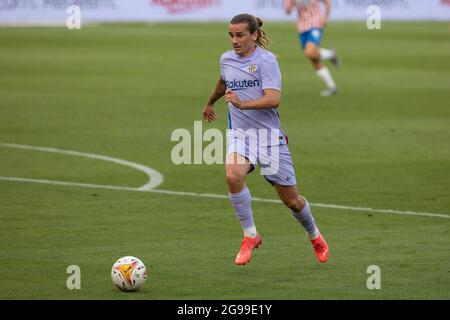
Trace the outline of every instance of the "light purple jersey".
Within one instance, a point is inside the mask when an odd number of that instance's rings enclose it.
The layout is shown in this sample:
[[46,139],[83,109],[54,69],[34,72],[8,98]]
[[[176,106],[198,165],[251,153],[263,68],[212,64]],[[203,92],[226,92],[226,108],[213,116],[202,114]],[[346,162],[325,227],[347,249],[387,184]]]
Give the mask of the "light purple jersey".
[[[236,93],[240,100],[256,100],[262,97],[264,93],[263,89],[275,89],[281,91],[281,75],[277,60],[274,54],[257,46],[253,53],[249,56],[245,57],[241,57],[232,50],[226,52],[220,57],[221,77],[225,82],[227,87]],[[287,144],[287,139],[281,128],[280,118],[276,108],[255,110],[241,110],[235,107],[232,103],[228,103],[229,115],[229,129],[241,129],[245,131],[252,129],[258,130],[264,129],[268,132],[267,145],[280,145]],[[270,131],[274,129],[278,131],[276,141],[270,138]]]

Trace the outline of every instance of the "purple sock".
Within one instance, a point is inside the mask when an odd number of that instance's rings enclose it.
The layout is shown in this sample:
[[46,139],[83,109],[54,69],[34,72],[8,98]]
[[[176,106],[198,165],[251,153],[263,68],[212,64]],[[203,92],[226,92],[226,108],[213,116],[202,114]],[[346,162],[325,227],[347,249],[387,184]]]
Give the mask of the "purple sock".
[[319,233],[313,217],[311,212],[309,204],[306,199],[304,199],[305,203],[304,207],[300,212],[296,212],[292,211],[292,213],[296,219],[300,222],[307,232],[310,239],[313,239],[317,237]]
[[229,193],[229,198],[235,210],[237,218],[238,218],[242,227],[244,231],[244,235],[253,237],[256,236],[256,228],[254,223],[253,216],[251,208],[251,195],[249,189],[246,186],[241,192],[233,194]]

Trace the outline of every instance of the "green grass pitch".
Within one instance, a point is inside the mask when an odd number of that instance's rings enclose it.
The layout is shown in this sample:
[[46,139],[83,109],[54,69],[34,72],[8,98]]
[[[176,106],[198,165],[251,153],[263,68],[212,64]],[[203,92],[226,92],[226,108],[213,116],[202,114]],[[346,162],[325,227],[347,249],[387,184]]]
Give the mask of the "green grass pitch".
[[[450,299],[450,219],[442,218],[312,207],[316,221],[330,244],[330,263],[318,264],[303,230],[281,204],[253,202],[255,220],[264,242],[247,267],[236,267],[233,262],[241,241],[241,230],[228,199],[220,199],[30,183],[0,180],[0,271],[3,276],[0,299]],[[329,66],[341,92],[330,99],[318,97],[323,86],[300,51],[294,24],[266,22],[266,30],[273,40],[271,50],[277,54],[283,77],[283,92],[280,116],[289,140],[301,192],[312,202],[347,206],[450,214],[450,46],[448,23],[384,23],[381,30],[367,30],[364,23],[330,23],[322,45],[337,48],[344,66],[338,71]],[[164,183],[158,189],[227,195],[223,165],[173,165],[170,159],[172,130],[180,127],[193,131],[193,121],[201,119],[202,108],[219,75],[219,55],[230,48],[226,23],[200,24],[108,24],[71,31],[64,28],[0,28],[0,142],[66,149],[109,156],[147,165],[164,175]],[[0,176],[96,184],[139,187],[148,180],[143,172],[108,162],[65,155],[0,147]],[[151,272],[145,287],[137,293],[123,294],[111,283],[110,270],[116,259],[129,254],[141,258]],[[247,180],[254,197],[276,199],[275,191],[255,172]],[[66,289],[66,267],[77,264],[81,269],[81,290]],[[381,267],[381,290],[368,290],[366,284],[370,264]],[[226,129],[227,113],[223,100],[217,104],[218,121],[202,127]]]

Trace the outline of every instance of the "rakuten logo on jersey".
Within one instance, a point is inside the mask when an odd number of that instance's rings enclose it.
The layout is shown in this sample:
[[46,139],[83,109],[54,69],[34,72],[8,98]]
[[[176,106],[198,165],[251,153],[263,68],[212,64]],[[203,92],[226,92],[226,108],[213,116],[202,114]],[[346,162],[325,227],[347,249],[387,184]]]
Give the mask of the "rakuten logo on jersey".
[[260,86],[260,83],[258,79],[253,80],[249,80],[243,79],[245,80],[237,81],[239,80],[226,81],[226,86],[227,88],[235,91],[240,90],[246,89],[247,88],[256,87]]
[[189,12],[194,10],[212,7],[221,5],[221,0],[150,0],[152,5],[158,6],[166,8],[169,14],[180,14]]

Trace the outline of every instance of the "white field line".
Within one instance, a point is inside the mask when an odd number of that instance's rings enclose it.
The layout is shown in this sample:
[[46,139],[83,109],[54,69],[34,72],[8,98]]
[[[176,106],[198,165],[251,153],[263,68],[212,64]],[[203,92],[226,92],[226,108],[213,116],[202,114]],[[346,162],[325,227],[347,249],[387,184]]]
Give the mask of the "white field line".
[[[0,176],[0,181],[7,181],[33,183],[55,185],[86,188],[103,189],[128,191],[137,192],[150,192],[170,195],[206,198],[227,199],[227,195],[203,193],[185,192],[156,189],[147,189],[119,186],[103,185],[80,183],[59,181],[10,177]],[[340,205],[315,203],[310,203],[311,206],[316,207],[320,207],[341,210],[365,212],[381,213],[428,217],[450,219],[450,215],[434,213],[423,212],[403,211],[387,209],[379,209],[359,207],[344,206]],[[281,203],[280,200],[252,197],[252,201],[271,203]]]
[[157,187],[163,182],[163,176],[158,172],[146,166],[139,164],[116,158],[100,155],[76,151],[59,149],[55,148],[41,147],[26,145],[7,143],[0,143],[0,147],[5,147],[9,148],[22,149],[36,151],[52,153],[56,153],[68,155],[72,156],[76,156],[111,162],[133,168],[139,171],[143,172],[149,177],[149,181],[138,189],[147,190]]

